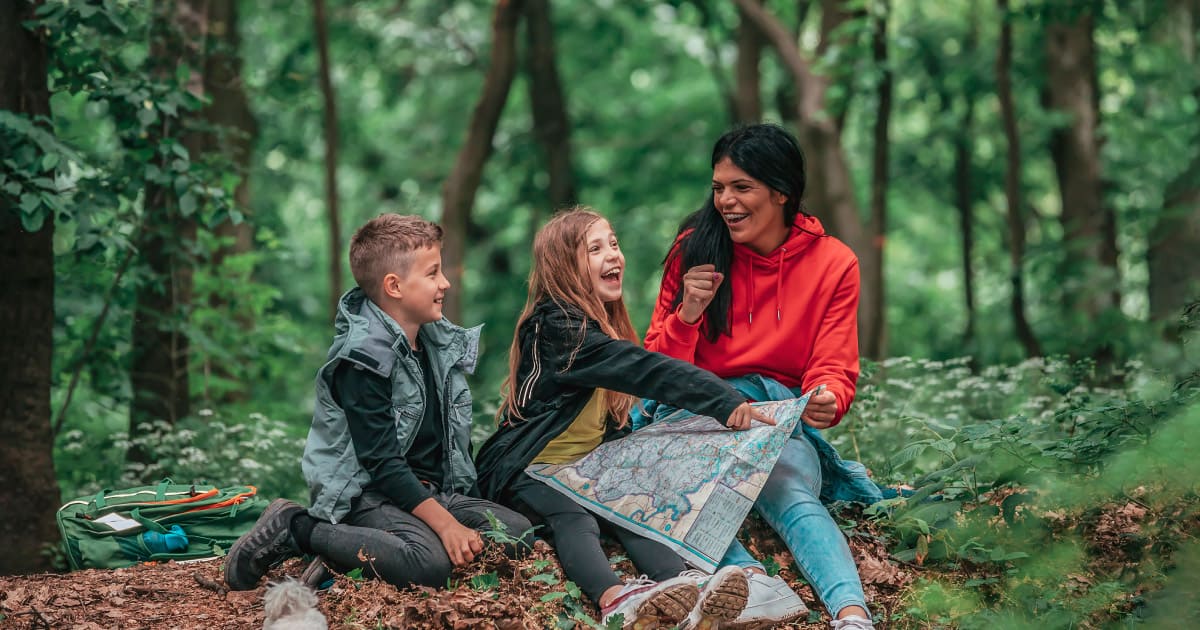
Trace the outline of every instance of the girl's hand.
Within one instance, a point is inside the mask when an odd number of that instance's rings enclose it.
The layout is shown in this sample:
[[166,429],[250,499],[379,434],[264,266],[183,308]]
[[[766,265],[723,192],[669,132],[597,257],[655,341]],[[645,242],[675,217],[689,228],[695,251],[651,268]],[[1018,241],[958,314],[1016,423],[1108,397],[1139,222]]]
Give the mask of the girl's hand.
[[716,272],[714,264],[705,264],[690,268],[683,278],[683,295],[678,315],[687,325],[695,324],[703,315],[704,311],[714,298],[717,289],[723,280],[723,274]]
[[810,397],[801,420],[810,426],[819,429],[824,429],[833,425],[837,410],[837,402],[836,397],[831,391],[824,391]]
[[726,426],[733,430],[745,430],[751,427],[752,420],[756,420],[765,424],[775,426],[776,422],[773,418],[763,413],[746,402],[738,406],[731,414],[726,422]]

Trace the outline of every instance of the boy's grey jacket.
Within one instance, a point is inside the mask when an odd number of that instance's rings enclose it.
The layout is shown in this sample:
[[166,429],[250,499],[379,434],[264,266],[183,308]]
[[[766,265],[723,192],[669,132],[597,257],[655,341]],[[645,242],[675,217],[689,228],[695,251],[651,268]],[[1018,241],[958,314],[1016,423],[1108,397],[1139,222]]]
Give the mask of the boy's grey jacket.
[[[302,462],[302,470],[311,492],[309,513],[315,517],[336,523],[348,513],[352,502],[371,478],[358,461],[344,413],[332,396],[333,373],[342,361],[348,361],[389,379],[392,385],[392,405],[397,438],[406,454],[410,448],[423,414],[426,397],[421,372],[404,331],[356,286],[341,297],[335,323],[335,337],[324,364],[317,374],[315,408]],[[475,484],[476,472],[470,457],[470,433],[472,422],[472,398],[464,375],[473,373],[477,362],[480,327],[465,329],[443,320],[422,325],[418,333],[440,387],[438,399],[442,402],[448,433],[446,441],[446,477],[439,486],[440,491],[466,493]]]

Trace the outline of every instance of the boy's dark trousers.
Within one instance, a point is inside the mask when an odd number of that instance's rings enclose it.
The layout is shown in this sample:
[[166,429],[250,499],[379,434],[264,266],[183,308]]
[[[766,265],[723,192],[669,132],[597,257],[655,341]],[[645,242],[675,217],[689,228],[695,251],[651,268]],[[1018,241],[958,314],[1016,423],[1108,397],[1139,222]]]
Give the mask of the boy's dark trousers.
[[[444,588],[453,566],[438,535],[426,524],[414,515],[389,502],[382,494],[368,490],[356,498],[347,517],[339,524],[320,522],[312,531],[311,548],[343,572],[361,567],[363,577],[378,577],[400,588],[415,584]],[[512,510],[491,502],[455,493],[435,493],[433,498],[464,526],[482,531],[490,531],[492,527],[486,514],[490,511],[506,528],[506,533],[514,539],[526,536],[525,543],[532,545],[532,534],[525,534],[532,527],[525,517]],[[505,552],[511,557],[529,550],[530,546],[505,543]],[[491,541],[484,537],[485,546]]]

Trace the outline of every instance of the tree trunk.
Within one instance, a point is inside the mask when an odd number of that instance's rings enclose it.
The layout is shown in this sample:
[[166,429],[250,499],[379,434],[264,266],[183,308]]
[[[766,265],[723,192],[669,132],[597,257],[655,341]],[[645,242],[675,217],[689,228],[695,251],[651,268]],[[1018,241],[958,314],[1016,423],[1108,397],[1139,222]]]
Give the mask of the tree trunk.
[[[196,222],[182,207],[175,189],[157,184],[146,184],[143,215],[144,235],[139,247],[140,259],[149,279],[138,284],[132,335],[130,379],[133,396],[130,411],[130,437],[137,437],[141,423],[159,420],[174,423],[189,413],[188,340],[184,330],[192,295],[192,271],[195,261],[189,251],[196,236]],[[153,5],[151,51],[152,72],[160,80],[169,81],[179,65],[186,63],[192,70],[186,89],[203,97],[204,46],[207,35],[208,0],[187,0],[176,3],[159,2]],[[195,162],[204,150],[203,133],[183,131],[183,119],[190,115],[182,112],[179,119],[163,118],[149,144],[154,147],[166,138],[177,138]],[[145,461],[146,454],[134,446],[126,456],[131,461]],[[157,159],[159,168],[169,173],[171,159],[160,151]]]
[[1068,22],[1053,22],[1046,27],[1046,82],[1044,98],[1048,109],[1066,114],[1070,122],[1051,133],[1050,146],[1059,185],[1062,205],[1061,216],[1065,261],[1059,277],[1063,279],[1065,298],[1064,309],[1071,313],[1082,313],[1093,321],[1102,311],[1119,306],[1115,213],[1104,204],[1100,154],[1098,93],[1092,14],[1081,12]]
[[[4,437],[0,441],[0,523],[0,538],[10,551],[0,555],[0,575],[41,571],[49,568],[48,558],[39,552],[43,546],[59,540],[54,515],[61,501],[54,467],[50,407],[54,312],[53,212],[48,214],[40,230],[31,234],[23,229],[16,201],[0,191],[0,270],[0,355],[6,358],[0,366],[0,423]],[[9,42],[9,52],[0,56],[0,109],[29,117],[50,115],[46,43],[20,25],[34,16],[30,2],[5,0],[0,3],[0,41]],[[5,144],[0,133],[0,148]]]
[[997,0],[1002,22],[996,69],[998,94],[1007,144],[1007,165],[1005,178],[1012,292],[1010,305],[1015,331],[1028,356],[1042,356],[1041,348],[1026,318],[1023,291],[1023,261],[1025,246],[1025,226],[1021,204],[1021,164],[1020,145],[1011,86],[1010,74],[1012,51],[1012,29],[1007,0]]
[[[1151,234],[1148,251],[1150,316],[1152,320],[1169,324],[1168,333],[1173,338],[1179,330],[1177,325],[1185,307],[1200,300],[1200,156],[1195,156],[1188,167],[1169,185],[1164,200],[1164,208]],[[1200,0],[1194,0],[1177,6],[1179,24],[1183,24],[1183,49],[1185,58],[1194,66],[1197,61],[1196,37],[1200,30]],[[1200,103],[1200,87],[1194,93],[1195,102]]]
[[[211,268],[218,273],[226,257],[251,252],[254,239],[253,223],[249,220],[249,172],[254,140],[257,134],[257,123],[250,108],[242,77],[241,41],[238,26],[237,3],[233,0],[211,0],[209,21],[210,43],[204,74],[205,89],[212,99],[202,114],[215,130],[205,137],[205,150],[225,157],[240,176],[233,195],[233,208],[243,215],[243,220],[235,223],[232,218],[217,225],[214,229],[217,237],[230,241],[212,253]],[[214,295],[209,306],[216,309],[231,310],[230,323],[249,334],[256,324],[247,312],[230,308],[230,303]],[[220,361],[206,361],[203,372],[206,384],[210,373],[214,373],[232,383],[236,378],[228,365]],[[249,388],[244,387],[224,393],[216,402],[229,403],[248,399]],[[206,385],[203,394],[206,401],[213,401]]]
[[556,209],[575,204],[577,196],[569,138],[570,126],[564,94],[557,69],[553,25],[549,0],[526,0],[525,5],[527,45],[526,58],[529,91],[535,135],[544,155],[549,181],[549,205]]
[[[954,165],[953,185],[960,229],[964,300],[966,322],[963,334],[963,346],[970,347],[974,343],[977,321],[977,311],[974,297],[975,293],[973,263],[974,237],[974,220],[973,205],[975,201],[975,193],[973,185],[972,150],[975,100],[970,84],[963,92],[964,108],[953,143]],[[965,59],[973,59],[977,53],[978,43],[978,4],[972,0],[970,7],[971,14],[969,30],[963,48]],[[952,107],[952,103],[947,94],[944,104],[948,112]]]
[[[860,327],[865,314],[882,307],[871,302],[883,280],[877,272],[881,267],[873,261],[876,251],[866,236],[866,230],[860,215],[838,125],[824,110],[828,79],[814,73],[811,64],[800,51],[793,34],[754,0],[734,0],[743,15],[755,25],[777,53],[791,76],[797,92],[796,109],[798,139],[805,153],[807,173],[806,210],[822,218],[829,232],[847,243],[860,259],[863,290],[859,305]],[[836,18],[822,19],[822,41],[826,40],[840,23]],[[825,0],[822,10],[832,16],[838,15],[834,0]]]
[[[854,48],[853,35],[847,32],[838,32],[839,28],[853,18],[862,18],[865,9],[857,8],[847,11],[847,0],[820,0],[821,12],[820,38],[817,44],[816,55],[818,59],[823,59],[830,47],[835,45],[844,50]],[[843,63],[830,68],[831,78],[848,96],[854,89],[853,73]],[[826,102],[823,106],[825,110],[834,120],[839,133],[844,128],[844,124],[849,112],[851,101],[848,97],[840,103],[832,103]]]
[[953,142],[954,160],[954,177],[955,205],[958,210],[961,240],[961,254],[966,322],[963,334],[963,346],[969,346],[974,342],[977,315],[974,297],[973,247],[974,218],[973,211],[974,193],[972,179],[972,152],[971,137],[974,120],[974,103],[972,94],[964,94],[965,102],[965,109],[957,132]]
[[[798,112],[798,86],[792,81],[785,79],[780,82],[775,91],[774,98],[781,122],[785,125],[798,128],[799,122],[797,118]],[[797,19],[791,37],[793,42],[798,40],[803,29],[803,25],[812,6],[812,0],[797,0]]]
[[875,267],[866,271],[865,275],[879,279],[867,288],[871,310],[861,313],[860,326],[864,334],[862,342],[864,354],[875,359],[885,358],[887,339],[883,263],[886,240],[887,218],[887,193],[889,173],[889,124],[892,105],[892,76],[887,57],[887,28],[890,9],[887,0],[882,0],[882,11],[877,18],[873,40],[873,61],[882,72],[877,91],[878,108],[874,128],[873,165],[871,191],[871,210],[870,231],[873,254],[868,261]]
[[[241,42],[238,23],[237,4],[235,0],[211,0],[209,25],[210,37],[213,45],[207,57],[204,78],[206,91],[213,100],[204,111],[205,119],[218,128],[205,149],[226,155],[241,176],[234,192],[234,206],[245,215],[249,208],[249,172],[253,146],[258,127],[249,105],[242,74]],[[253,224],[247,220],[237,224],[230,220],[215,228],[219,236],[232,238],[231,244],[218,250],[213,263],[219,265],[224,256],[251,251],[254,237]]]
[[[966,321],[962,337],[962,346],[968,350],[972,347],[976,333],[977,311],[975,300],[973,261],[974,237],[974,218],[973,205],[976,200],[973,183],[972,150],[975,101],[974,95],[978,89],[973,71],[960,94],[964,109],[951,136],[951,146],[954,159],[950,186],[959,219],[964,308]],[[939,115],[945,117],[955,116],[956,96],[947,85],[941,50],[924,49],[920,56],[939,100]],[[978,4],[973,0],[969,3],[970,25],[964,43],[961,59],[974,60],[978,44]],[[964,65],[959,59],[949,58],[944,61]]]
[[[734,113],[738,123],[757,123],[763,118],[763,108],[761,96],[761,77],[759,67],[763,42],[759,30],[739,8],[738,14],[740,19],[736,35],[737,56],[735,66],[735,74]],[[755,0],[760,6],[762,0]]]
[[445,317],[457,323],[461,318],[462,282],[467,228],[471,211],[486,162],[491,153],[493,138],[506,102],[516,69],[516,26],[523,4],[521,0],[499,0],[493,13],[492,30],[493,46],[482,92],[472,115],[465,140],[452,171],[446,180],[442,189],[443,210],[441,223],[444,230],[443,263],[447,277],[454,288],[447,296],[444,311]]
[[336,101],[331,79],[331,73],[325,0],[314,0],[314,23],[319,59],[319,79],[324,105],[325,183],[329,237],[329,317],[331,322],[336,316],[338,301],[342,293],[342,241],[337,186],[337,164],[338,134]]

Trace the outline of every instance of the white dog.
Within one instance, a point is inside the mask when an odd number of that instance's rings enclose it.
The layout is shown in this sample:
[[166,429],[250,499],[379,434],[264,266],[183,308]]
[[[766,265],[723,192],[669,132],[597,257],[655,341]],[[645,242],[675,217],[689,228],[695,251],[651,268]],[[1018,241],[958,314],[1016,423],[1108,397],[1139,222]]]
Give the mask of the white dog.
[[318,599],[316,593],[303,584],[289,578],[281,582],[271,585],[267,590],[264,597],[265,620],[262,630],[327,630],[328,626],[325,618],[317,608]]

